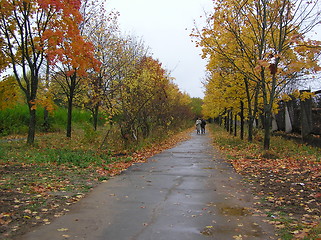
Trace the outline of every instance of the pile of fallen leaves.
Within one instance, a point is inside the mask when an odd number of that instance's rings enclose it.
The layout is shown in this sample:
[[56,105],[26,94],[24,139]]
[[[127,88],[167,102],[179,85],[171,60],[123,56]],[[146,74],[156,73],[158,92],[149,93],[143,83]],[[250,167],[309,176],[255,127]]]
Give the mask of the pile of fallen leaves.
[[267,221],[275,225],[279,232],[282,239],[321,239],[321,226],[320,222],[321,216],[321,150],[319,149],[280,138],[282,137],[272,137],[270,150],[265,152],[262,148],[262,142],[258,142],[248,143],[228,134],[222,129],[215,126],[213,134],[215,145],[219,147],[224,154],[231,162],[237,172],[243,175],[245,180],[250,184],[255,195],[256,205],[260,212],[269,217]]
[[[44,224],[49,224],[53,219],[67,213],[70,205],[75,203],[81,199],[94,187],[102,181],[106,181],[110,177],[119,174],[135,163],[144,161],[155,154],[173,146],[179,142],[190,137],[190,130],[177,134],[160,143],[152,145],[148,148],[142,149],[133,153],[117,153],[97,152],[97,155],[107,155],[112,161],[102,161],[98,164],[89,163],[84,166],[77,166],[70,164],[58,164],[54,162],[36,162],[30,160],[26,155],[33,155],[32,149],[27,151],[25,144],[16,142],[6,143],[5,146],[11,155],[4,160],[0,157],[0,239],[11,239],[32,229],[32,227]],[[47,136],[40,142],[38,147],[34,151],[35,155],[43,156],[39,152],[45,152],[52,144],[54,148],[61,147],[65,147],[67,143],[56,139],[55,133]],[[70,150],[75,154],[74,146]],[[81,148],[86,147],[81,144]],[[54,145],[53,142],[59,142]],[[45,144],[47,140],[48,145]]]

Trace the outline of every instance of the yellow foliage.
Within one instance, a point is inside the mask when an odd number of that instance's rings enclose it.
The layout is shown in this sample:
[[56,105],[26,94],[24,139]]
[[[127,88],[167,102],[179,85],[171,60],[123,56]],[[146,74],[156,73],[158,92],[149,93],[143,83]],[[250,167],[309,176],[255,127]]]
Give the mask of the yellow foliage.
[[[254,1],[214,0],[214,11],[207,18],[207,25],[200,31],[196,31],[192,36],[196,37],[198,45],[202,47],[203,57],[207,59],[208,80],[207,81],[203,112],[208,116],[214,117],[222,113],[226,109],[238,110],[241,99],[249,109],[247,110],[262,109],[268,113],[272,110],[276,113],[279,99],[290,100],[289,96],[280,94],[280,90],[292,81],[303,74],[310,74],[321,70],[317,58],[321,51],[320,42],[306,39],[304,35],[299,33],[300,26],[288,24],[284,15],[293,17],[294,12],[292,6],[288,6],[289,2],[267,1],[258,4]],[[312,96],[308,93],[298,94],[302,100]],[[266,18],[262,18],[263,9],[269,9],[269,13]],[[281,14],[281,8],[285,11],[285,15]]]
[[281,97],[282,100],[286,102],[292,100],[291,96],[285,93],[283,93]]
[[297,89],[295,89],[291,94],[294,98],[299,99],[303,101],[306,101],[304,100],[312,98],[315,94],[313,92],[307,91],[300,91]]
[[297,89],[296,89],[292,92],[292,96],[295,98],[299,98],[300,96],[300,91]]
[[304,101],[307,99],[309,99],[314,96],[314,93],[305,91],[303,91],[302,93],[301,91],[300,98],[303,102]]
[[21,103],[22,101],[22,96],[18,85],[14,77],[12,76],[10,76],[0,81],[0,110],[3,110],[7,108],[11,108],[15,106],[17,103]]

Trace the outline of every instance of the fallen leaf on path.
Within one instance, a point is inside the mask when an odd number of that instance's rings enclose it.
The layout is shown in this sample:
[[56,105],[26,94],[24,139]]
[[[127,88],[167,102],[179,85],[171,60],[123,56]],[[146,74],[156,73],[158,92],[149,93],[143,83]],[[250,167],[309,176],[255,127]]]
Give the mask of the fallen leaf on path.
[[57,229],[57,231],[62,232],[70,230],[67,228],[59,228],[61,229]]
[[238,236],[233,236],[234,239],[238,240],[242,240],[242,238],[243,240],[242,235],[236,235]]

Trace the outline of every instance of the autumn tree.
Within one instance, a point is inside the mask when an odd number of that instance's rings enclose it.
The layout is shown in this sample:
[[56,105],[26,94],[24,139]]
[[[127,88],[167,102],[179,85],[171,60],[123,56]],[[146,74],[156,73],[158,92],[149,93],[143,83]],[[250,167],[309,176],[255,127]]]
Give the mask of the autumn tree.
[[[162,67],[161,63],[149,56],[148,50],[142,41],[134,37],[129,36],[121,38],[119,35],[96,35],[104,40],[99,42],[101,46],[107,46],[99,51],[99,56],[102,62],[99,73],[100,82],[99,83],[103,94],[99,101],[102,103],[101,107],[106,114],[112,119],[113,124],[117,126],[120,131],[121,137],[126,145],[134,143],[147,137],[153,132],[161,126],[168,127],[174,122],[173,111],[169,112],[176,104],[168,101],[178,92],[172,91],[170,79],[167,73]],[[180,105],[178,98],[176,102],[177,110]]]
[[192,117],[192,113],[190,105],[191,101],[189,95],[179,91],[177,85],[173,84],[170,77],[158,61],[150,57],[144,56],[136,67],[137,68],[133,75],[123,87],[121,94],[121,118],[119,122],[123,138],[127,144],[149,136],[153,132],[158,132],[158,134],[163,134],[170,129],[184,129],[186,122],[191,122]]
[[165,121],[164,122],[169,129],[183,129],[191,126],[195,123],[191,120],[193,120],[195,116],[193,113],[191,106],[192,100],[188,94],[180,91],[178,86],[170,80],[166,89],[167,97],[165,104],[165,109],[163,113]]
[[85,33],[88,38],[93,44],[95,57],[101,63],[97,71],[93,72],[88,76],[91,80],[88,85],[88,88],[86,92],[85,107],[92,112],[94,129],[97,130],[98,115],[101,108],[105,113],[109,114],[109,110],[111,110],[111,106],[112,92],[116,91],[117,87],[121,83],[117,79],[117,72],[125,62],[129,63],[133,60],[127,58],[122,60],[122,49],[126,43],[126,41],[121,35],[118,25],[118,12],[111,12],[107,14],[101,10],[99,15],[98,13],[87,25]]
[[[75,27],[69,30],[70,36],[70,41],[62,41],[58,44],[51,47],[49,53],[58,51],[60,53],[56,57],[50,60],[52,64],[53,78],[54,82],[59,85],[67,100],[68,113],[67,118],[66,136],[71,138],[72,130],[72,111],[75,97],[89,84],[90,78],[86,78],[90,69],[92,71],[98,69],[100,62],[94,58],[94,48],[91,42],[85,39],[84,32],[85,23],[90,20],[92,12],[86,9],[87,7],[91,10],[94,5],[87,5],[88,1],[82,1],[82,5],[80,6],[79,21]],[[89,13],[89,16],[85,15]]]
[[[76,62],[75,56],[81,55],[82,48],[76,43],[85,43],[79,34],[78,25],[82,19],[79,11],[80,5],[80,1],[76,0],[72,1],[62,0],[55,1],[31,0],[20,1],[6,0],[2,0],[0,7],[0,41],[2,46],[1,52],[9,62],[19,86],[25,94],[29,109],[30,117],[27,144],[34,144],[36,121],[36,111],[37,95],[41,69],[46,60],[50,63],[61,61],[69,61],[79,65],[78,67],[82,70],[83,64]],[[70,52],[68,60],[62,56],[66,56],[66,52]],[[30,79],[27,75],[30,74]],[[61,48],[65,46],[68,48]]]
[[[319,70],[317,63],[317,59],[320,50],[319,46],[319,42],[307,39],[306,35],[318,22],[319,10],[318,1],[299,1],[279,0],[269,1],[265,0],[253,1],[240,1],[218,0],[214,2],[214,13],[208,17],[208,26],[196,34],[203,49],[206,56],[224,58],[227,63],[234,69],[232,70],[243,76],[244,86],[255,91],[252,95],[258,98],[258,103],[262,102],[262,114],[264,118],[264,148],[268,149],[270,145],[270,133],[272,114],[278,100],[278,97],[286,85],[302,76]],[[228,84],[234,85],[233,81]]]
[[118,122],[121,130],[121,133],[125,142],[129,142],[133,140],[138,140],[140,133],[145,137],[149,134],[150,128],[149,124],[153,116],[151,113],[151,104],[155,98],[164,93],[163,87],[164,85],[163,81],[165,81],[164,75],[164,71],[158,62],[150,57],[142,56],[134,67],[133,72],[124,79],[119,92],[120,110],[120,115],[121,117]]

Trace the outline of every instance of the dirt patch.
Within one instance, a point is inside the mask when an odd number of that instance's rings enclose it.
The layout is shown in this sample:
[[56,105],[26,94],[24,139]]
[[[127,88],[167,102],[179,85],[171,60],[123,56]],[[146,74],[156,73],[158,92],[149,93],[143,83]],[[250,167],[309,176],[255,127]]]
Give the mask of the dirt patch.
[[52,165],[50,166],[40,166],[20,164],[15,163],[14,165],[4,164],[0,166],[0,173],[1,177],[0,188],[0,235],[4,239],[10,239],[31,229],[33,227],[43,224],[49,224],[52,219],[60,216],[68,211],[68,207],[80,199],[94,186],[98,184],[98,179],[87,177],[89,176],[93,177],[95,173],[91,171],[81,169],[60,167]]

